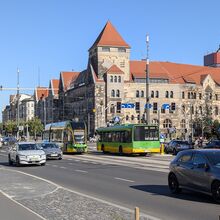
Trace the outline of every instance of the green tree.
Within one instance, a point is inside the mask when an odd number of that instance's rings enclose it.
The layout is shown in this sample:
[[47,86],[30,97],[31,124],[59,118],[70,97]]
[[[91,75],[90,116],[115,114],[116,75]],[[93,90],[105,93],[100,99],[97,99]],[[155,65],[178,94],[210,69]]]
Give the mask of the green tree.
[[15,121],[10,120],[5,123],[5,127],[6,133],[11,134],[16,133],[17,129],[17,126]]
[[36,136],[41,134],[42,133],[44,128],[43,124],[42,124],[40,119],[36,117],[28,121],[28,123],[30,135],[34,136],[35,139],[36,137]]

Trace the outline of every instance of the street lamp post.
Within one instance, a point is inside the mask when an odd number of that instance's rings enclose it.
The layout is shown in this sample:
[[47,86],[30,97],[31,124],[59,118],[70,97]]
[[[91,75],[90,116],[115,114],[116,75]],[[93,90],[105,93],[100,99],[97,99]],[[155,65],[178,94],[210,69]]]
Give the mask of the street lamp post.
[[147,34],[146,38],[147,50],[146,65],[146,104],[145,108],[146,118],[146,124],[150,124],[150,104],[149,100],[150,102],[149,97],[149,35]]
[[18,128],[17,133],[17,139],[19,139],[19,87],[20,89],[19,82],[19,70],[17,67],[17,130]]

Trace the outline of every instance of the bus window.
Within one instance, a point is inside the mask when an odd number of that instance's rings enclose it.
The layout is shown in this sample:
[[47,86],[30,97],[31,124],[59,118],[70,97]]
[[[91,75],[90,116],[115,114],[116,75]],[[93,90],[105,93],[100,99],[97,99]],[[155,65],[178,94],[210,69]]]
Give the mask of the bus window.
[[158,130],[157,127],[137,126],[134,129],[134,140],[137,141],[156,140],[159,140]]
[[120,136],[121,132],[117,131],[116,134],[116,138],[115,142],[120,142],[121,138],[120,139],[121,134]]

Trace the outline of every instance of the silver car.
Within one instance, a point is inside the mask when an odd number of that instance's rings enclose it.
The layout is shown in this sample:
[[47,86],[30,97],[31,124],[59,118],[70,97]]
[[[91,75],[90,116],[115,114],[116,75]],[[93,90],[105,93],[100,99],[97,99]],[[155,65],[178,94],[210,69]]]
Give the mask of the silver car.
[[14,163],[18,166],[22,164],[34,164],[45,165],[46,161],[46,156],[45,152],[41,149],[40,148],[37,144],[29,142],[21,142],[17,143],[9,149],[8,158],[9,165],[11,165]]
[[46,158],[49,159],[57,159],[61,160],[63,155],[62,151],[59,146],[55,143],[49,142],[45,142],[43,143],[38,143],[38,146],[42,148],[42,149],[46,154]]
[[220,150],[214,149],[202,149],[198,150],[188,150],[178,153],[174,160],[170,164],[170,171],[168,177],[168,182],[169,188],[172,193],[179,193],[183,187],[184,188],[212,195],[213,199],[218,203],[220,203]]

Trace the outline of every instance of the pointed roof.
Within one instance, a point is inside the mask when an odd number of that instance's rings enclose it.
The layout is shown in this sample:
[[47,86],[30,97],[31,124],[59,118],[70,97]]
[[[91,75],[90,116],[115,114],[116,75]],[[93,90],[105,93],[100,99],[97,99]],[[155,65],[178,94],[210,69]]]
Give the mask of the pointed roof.
[[61,72],[60,74],[61,78],[61,82],[64,90],[65,92],[69,87],[72,81],[73,81],[77,78],[80,73],[81,72]]
[[59,84],[59,80],[57,79],[52,79],[51,82],[51,87],[53,96],[54,95],[58,95]]
[[117,31],[113,25],[112,25],[110,21],[108,21],[101,32],[96,40],[92,46],[89,50],[95,46],[110,46],[125,47],[130,48],[130,46],[128,45]]
[[107,73],[111,73],[124,74],[124,73],[120,68],[115,65],[112,65],[107,71]]
[[35,89],[35,93],[36,101],[40,101],[38,100],[43,99],[47,97],[48,97],[49,91],[47,87],[38,87]]

